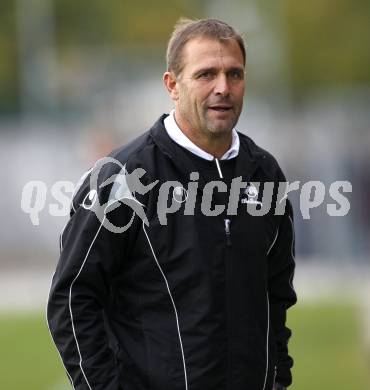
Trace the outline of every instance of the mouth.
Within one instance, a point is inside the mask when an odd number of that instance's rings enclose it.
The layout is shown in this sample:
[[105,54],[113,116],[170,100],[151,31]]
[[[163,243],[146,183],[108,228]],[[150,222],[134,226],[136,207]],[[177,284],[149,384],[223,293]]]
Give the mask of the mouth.
[[215,106],[210,106],[209,109],[219,112],[226,112],[231,111],[233,107],[230,105],[213,105]]

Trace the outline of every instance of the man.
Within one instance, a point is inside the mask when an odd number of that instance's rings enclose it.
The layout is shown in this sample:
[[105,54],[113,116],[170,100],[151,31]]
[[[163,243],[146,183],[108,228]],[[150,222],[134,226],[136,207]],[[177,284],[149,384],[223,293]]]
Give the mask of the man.
[[[107,390],[263,390],[280,389],[290,384],[292,362],[287,347],[290,331],[285,325],[287,308],[295,303],[296,297],[292,285],[294,266],[294,234],[290,202],[281,212],[275,212],[287,199],[278,199],[277,184],[286,180],[275,159],[246,136],[236,132],[235,127],[242,109],[245,84],[245,50],[243,40],[228,24],[212,19],[195,21],[182,20],[176,25],[168,46],[167,57],[168,67],[163,79],[175,106],[170,115],[162,115],[150,130],[130,144],[115,151],[106,159],[100,160],[82,179],[72,203],[71,217],[61,236],[61,255],[51,286],[47,316],[50,329],[74,389]],[[262,197],[264,184],[275,183],[270,200]],[[270,202],[271,208],[263,209]]]

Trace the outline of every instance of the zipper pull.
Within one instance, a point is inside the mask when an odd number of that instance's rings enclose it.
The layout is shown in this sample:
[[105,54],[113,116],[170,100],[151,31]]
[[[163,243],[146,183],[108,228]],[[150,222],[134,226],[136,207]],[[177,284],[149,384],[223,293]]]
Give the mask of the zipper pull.
[[226,238],[226,242],[227,246],[231,246],[231,233],[230,228],[231,220],[229,219],[224,219],[225,229]]
[[275,388],[276,382],[277,371],[277,367],[275,364],[274,368],[274,372],[273,383],[274,388]]

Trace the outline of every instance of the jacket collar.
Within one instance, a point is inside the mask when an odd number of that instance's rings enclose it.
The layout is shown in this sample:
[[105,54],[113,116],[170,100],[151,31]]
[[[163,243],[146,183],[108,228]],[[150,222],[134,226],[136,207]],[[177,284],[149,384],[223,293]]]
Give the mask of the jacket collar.
[[[250,181],[254,173],[258,167],[262,158],[264,157],[260,150],[249,137],[241,133],[238,133],[240,143],[239,152],[237,158],[235,172],[235,177],[241,176],[244,181]],[[175,142],[170,137],[167,132],[164,123],[164,121],[169,114],[163,114],[155,123],[150,130],[150,135],[157,146],[161,149],[163,153],[167,155],[180,170],[184,171],[185,164],[181,161],[177,161],[176,156],[177,156]],[[190,157],[188,162],[191,168],[194,165],[195,172],[197,170]]]

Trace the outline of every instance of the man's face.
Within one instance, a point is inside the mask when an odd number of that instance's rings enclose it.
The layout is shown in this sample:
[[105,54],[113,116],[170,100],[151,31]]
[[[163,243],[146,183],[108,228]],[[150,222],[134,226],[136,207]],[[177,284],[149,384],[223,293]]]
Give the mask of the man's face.
[[245,86],[244,73],[244,62],[241,50],[237,42],[233,39],[221,42],[210,38],[201,37],[190,40],[184,47],[182,55],[183,61],[183,70],[176,79],[175,95],[176,117],[180,128],[186,127],[192,132],[201,132],[205,136],[223,136],[231,131],[236,124],[241,113]]

